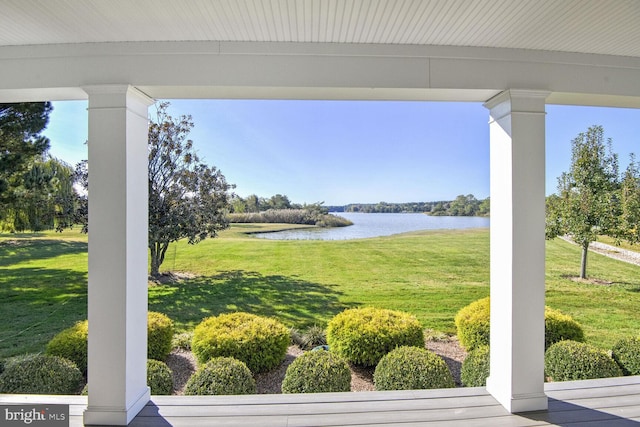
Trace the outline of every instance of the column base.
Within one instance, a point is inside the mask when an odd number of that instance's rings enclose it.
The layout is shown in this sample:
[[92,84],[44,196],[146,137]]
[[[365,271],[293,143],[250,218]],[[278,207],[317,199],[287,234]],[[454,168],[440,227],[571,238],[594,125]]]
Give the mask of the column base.
[[144,407],[150,400],[150,390],[147,386],[142,394],[132,403],[125,409],[118,407],[103,407],[89,406],[85,411],[83,415],[84,425],[101,425],[124,426],[128,425],[133,419]]
[[545,392],[524,394],[511,394],[508,392],[504,392],[488,377],[486,389],[509,413],[516,413],[536,411],[543,411],[548,409],[548,399]]

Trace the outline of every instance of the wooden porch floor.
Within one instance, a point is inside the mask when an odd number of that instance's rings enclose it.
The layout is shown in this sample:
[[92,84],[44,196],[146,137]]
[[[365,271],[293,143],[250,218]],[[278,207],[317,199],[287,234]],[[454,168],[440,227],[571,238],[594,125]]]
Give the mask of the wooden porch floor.
[[[549,425],[570,426],[640,426],[640,377],[620,378],[545,384],[545,389],[549,398],[549,410],[513,415],[504,410],[483,388],[463,388],[442,390],[314,394],[304,395],[271,395],[199,397],[167,396],[153,396],[152,400],[129,425],[135,427],[258,426],[262,427],[325,426],[466,426],[545,426]],[[0,395],[0,404],[13,403],[70,403],[71,426],[82,426],[82,413],[86,406],[86,396],[46,396]]]

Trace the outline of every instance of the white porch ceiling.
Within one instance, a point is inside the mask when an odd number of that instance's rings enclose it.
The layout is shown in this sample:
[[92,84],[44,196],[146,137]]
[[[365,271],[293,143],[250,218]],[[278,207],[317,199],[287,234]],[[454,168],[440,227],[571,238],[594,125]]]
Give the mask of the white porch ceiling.
[[635,0],[316,0],[35,0],[0,0],[0,46],[133,41],[203,41],[335,43],[493,47],[640,57],[640,1]]

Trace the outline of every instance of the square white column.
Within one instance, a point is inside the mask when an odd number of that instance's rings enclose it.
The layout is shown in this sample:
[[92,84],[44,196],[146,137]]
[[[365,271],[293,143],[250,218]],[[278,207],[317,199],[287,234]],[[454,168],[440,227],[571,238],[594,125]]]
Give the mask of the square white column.
[[84,423],[90,425],[127,425],[149,400],[150,394],[146,382],[147,339],[148,191],[148,106],[153,102],[150,98],[128,85],[107,85],[83,88],[89,95],[89,138],[88,142],[89,172],[89,271],[88,298],[89,339],[88,358],[88,407],[84,414]]
[[490,247],[491,316],[490,351],[490,376],[487,381],[487,389],[510,413],[547,409],[547,398],[544,392],[544,332],[545,268],[545,100],[549,93],[540,91],[508,90],[494,97],[484,105],[490,110],[490,186],[491,208]]

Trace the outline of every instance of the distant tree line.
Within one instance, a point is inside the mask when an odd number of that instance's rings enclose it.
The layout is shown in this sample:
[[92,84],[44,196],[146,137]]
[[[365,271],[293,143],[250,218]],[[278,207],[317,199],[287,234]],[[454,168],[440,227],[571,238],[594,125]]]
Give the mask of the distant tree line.
[[386,213],[423,213],[438,216],[488,216],[490,212],[490,203],[489,198],[481,200],[476,199],[472,194],[467,195],[459,195],[454,201],[413,202],[397,203],[380,202],[376,204],[367,204],[359,203],[340,206],[328,206],[327,208],[333,212]]

